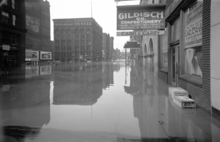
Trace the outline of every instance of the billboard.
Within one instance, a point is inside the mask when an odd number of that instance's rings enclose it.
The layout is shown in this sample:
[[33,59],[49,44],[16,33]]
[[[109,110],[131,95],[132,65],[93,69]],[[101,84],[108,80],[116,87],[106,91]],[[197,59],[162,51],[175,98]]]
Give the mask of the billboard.
[[25,53],[25,61],[38,61],[39,59],[39,52],[34,50],[26,50]]
[[40,54],[40,59],[44,60],[48,60],[52,59],[52,53],[51,52],[41,51]]
[[165,27],[165,22],[164,18],[165,14],[165,5],[157,5],[145,6],[140,5],[136,6],[117,6],[117,30],[141,30],[148,29],[146,30],[164,29]]

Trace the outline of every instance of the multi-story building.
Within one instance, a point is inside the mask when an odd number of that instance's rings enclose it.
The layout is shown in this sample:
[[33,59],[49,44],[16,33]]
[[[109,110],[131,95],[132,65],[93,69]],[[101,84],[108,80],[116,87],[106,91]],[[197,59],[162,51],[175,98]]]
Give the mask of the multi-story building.
[[19,67],[24,66],[25,60],[25,35],[26,31],[25,26],[25,5],[24,0],[20,0],[19,2],[14,0],[9,0],[7,1],[1,2],[0,9],[1,14],[0,17],[0,71],[4,68],[8,68]]
[[103,33],[102,37],[103,35],[102,40],[102,46],[103,54],[104,58],[103,58],[106,62],[109,58],[109,34],[105,33]]
[[25,0],[25,5],[26,15],[25,13],[26,21],[26,29],[28,30],[26,36],[26,61],[42,61],[40,62],[51,60],[52,58],[52,49],[50,39],[50,5],[48,1],[46,0]]
[[102,59],[102,29],[100,25],[92,18],[73,18],[69,19],[54,19],[54,42],[55,40],[54,60],[58,60],[62,62],[79,61],[83,61],[87,60],[94,61],[101,61]]

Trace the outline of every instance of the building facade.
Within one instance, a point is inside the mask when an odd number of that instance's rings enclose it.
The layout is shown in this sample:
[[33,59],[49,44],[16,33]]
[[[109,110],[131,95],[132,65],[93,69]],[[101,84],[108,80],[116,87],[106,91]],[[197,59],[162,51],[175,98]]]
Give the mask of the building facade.
[[26,55],[25,60],[28,62],[43,62],[52,60],[52,49],[50,39],[50,5],[48,1],[46,0],[25,0],[25,8],[26,12],[25,16],[26,20],[26,29],[28,30],[26,36]]
[[26,32],[25,21],[25,4],[24,0],[22,0],[18,2],[14,0],[9,0],[2,3],[1,2],[0,9],[1,14],[0,17],[0,73],[3,69],[7,68],[11,68],[24,66],[25,60],[25,36]]
[[102,59],[102,29],[100,25],[92,18],[74,18],[70,19],[54,19],[54,39],[55,43],[54,56],[54,60],[64,62],[68,62],[73,61],[71,62],[86,61],[84,60],[91,61],[101,61]]
[[183,88],[189,92],[191,98],[195,100],[198,105],[206,110],[211,113],[212,112],[210,84],[210,16],[210,6],[205,10],[208,1],[192,0],[168,0],[166,5],[165,14],[165,20],[167,24],[165,35],[160,36],[160,47],[159,51],[160,56],[159,60],[160,76],[169,84],[174,86],[178,86]]

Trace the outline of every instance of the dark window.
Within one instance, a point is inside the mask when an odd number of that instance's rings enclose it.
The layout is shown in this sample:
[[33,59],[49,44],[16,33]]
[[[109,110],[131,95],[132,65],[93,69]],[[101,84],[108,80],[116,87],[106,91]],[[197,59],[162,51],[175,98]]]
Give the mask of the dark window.
[[14,25],[15,27],[16,23],[16,15],[12,15],[12,25]]
[[16,35],[12,35],[11,38],[11,45],[15,46],[18,45],[18,36]]
[[2,22],[8,24],[9,22],[9,13],[4,11],[2,11]]
[[11,0],[13,10],[14,8],[15,10],[15,0]]

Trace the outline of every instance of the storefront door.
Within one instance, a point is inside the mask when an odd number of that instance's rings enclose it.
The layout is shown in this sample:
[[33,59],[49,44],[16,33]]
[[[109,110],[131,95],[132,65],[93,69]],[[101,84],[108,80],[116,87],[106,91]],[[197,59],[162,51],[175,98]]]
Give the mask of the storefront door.
[[173,46],[172,49],[172,85],[177,86],[178,82],[179,70],[179,66],[178,68],[179,64],[179,45],[175,45],[177,46]]

